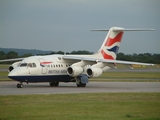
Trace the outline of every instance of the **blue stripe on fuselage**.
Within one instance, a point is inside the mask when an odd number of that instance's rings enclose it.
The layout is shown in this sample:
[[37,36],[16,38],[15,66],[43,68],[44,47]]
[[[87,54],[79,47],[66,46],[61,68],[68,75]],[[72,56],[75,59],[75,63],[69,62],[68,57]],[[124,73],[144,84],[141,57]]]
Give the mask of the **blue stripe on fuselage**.
[[17,81],[24,82],[34,82],[32,83],[37,82],[51,82],[55,81],[64,82],[70,82],[72,78],[73,77],[71,77],[68,75],[53,75],[55,76],[51,75],[44,75],[40,76],[42,75],[36,76],[31,76],[33,75],[29,76],[7,76],[10,78]]

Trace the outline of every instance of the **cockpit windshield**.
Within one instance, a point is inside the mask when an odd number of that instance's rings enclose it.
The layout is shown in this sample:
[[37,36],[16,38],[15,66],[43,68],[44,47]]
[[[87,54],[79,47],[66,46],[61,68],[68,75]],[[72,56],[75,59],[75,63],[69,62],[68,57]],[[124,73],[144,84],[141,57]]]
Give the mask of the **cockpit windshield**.
[[34,63],[21,63],[20,62],[19,67],[28,67],[35,68],[36,66],[36,64]]
[[26,67],[27,65],[27,63],[23,63],[18,66],[22,67]]

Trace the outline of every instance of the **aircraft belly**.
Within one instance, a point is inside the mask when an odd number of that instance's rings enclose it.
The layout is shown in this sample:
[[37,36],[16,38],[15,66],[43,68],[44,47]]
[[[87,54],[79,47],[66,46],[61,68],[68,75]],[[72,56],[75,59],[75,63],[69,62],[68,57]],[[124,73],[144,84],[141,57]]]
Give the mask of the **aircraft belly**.
[[29,75],[31,76],[10,76],[8,77],[16,81],[25,82],[51,82],[55,81],[64,82],[70,82],[70,81],[72,78],[68,75],[33,75],[35,76]]

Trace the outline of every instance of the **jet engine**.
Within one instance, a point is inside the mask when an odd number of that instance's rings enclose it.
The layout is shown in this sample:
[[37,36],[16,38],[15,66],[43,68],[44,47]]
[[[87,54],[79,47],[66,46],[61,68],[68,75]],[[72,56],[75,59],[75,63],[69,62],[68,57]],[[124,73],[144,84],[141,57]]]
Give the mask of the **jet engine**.
[[103,69],[94,67],[92,68],[88,68],[86,72],[87,76],[90,77],[97,77],[101,75],[103,71],[101,70]]
[[83,72],[83,68],[79,66],[71,66],[67,68],[67,71],[68,75],[72,76],[70,77],[75,77],[79,75]]

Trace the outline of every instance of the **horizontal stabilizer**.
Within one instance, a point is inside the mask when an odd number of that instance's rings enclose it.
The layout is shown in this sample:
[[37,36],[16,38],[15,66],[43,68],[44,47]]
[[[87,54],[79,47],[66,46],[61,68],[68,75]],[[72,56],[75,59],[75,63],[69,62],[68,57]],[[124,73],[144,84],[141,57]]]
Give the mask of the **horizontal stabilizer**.
[[[147,28],[135,29],[127,29],[119,27],[113,27],[112,30],[115,31],[154,31],[154,29],[149,28],[145,29]],[[109,31],[111,29],[93,29],[90,31]]]

